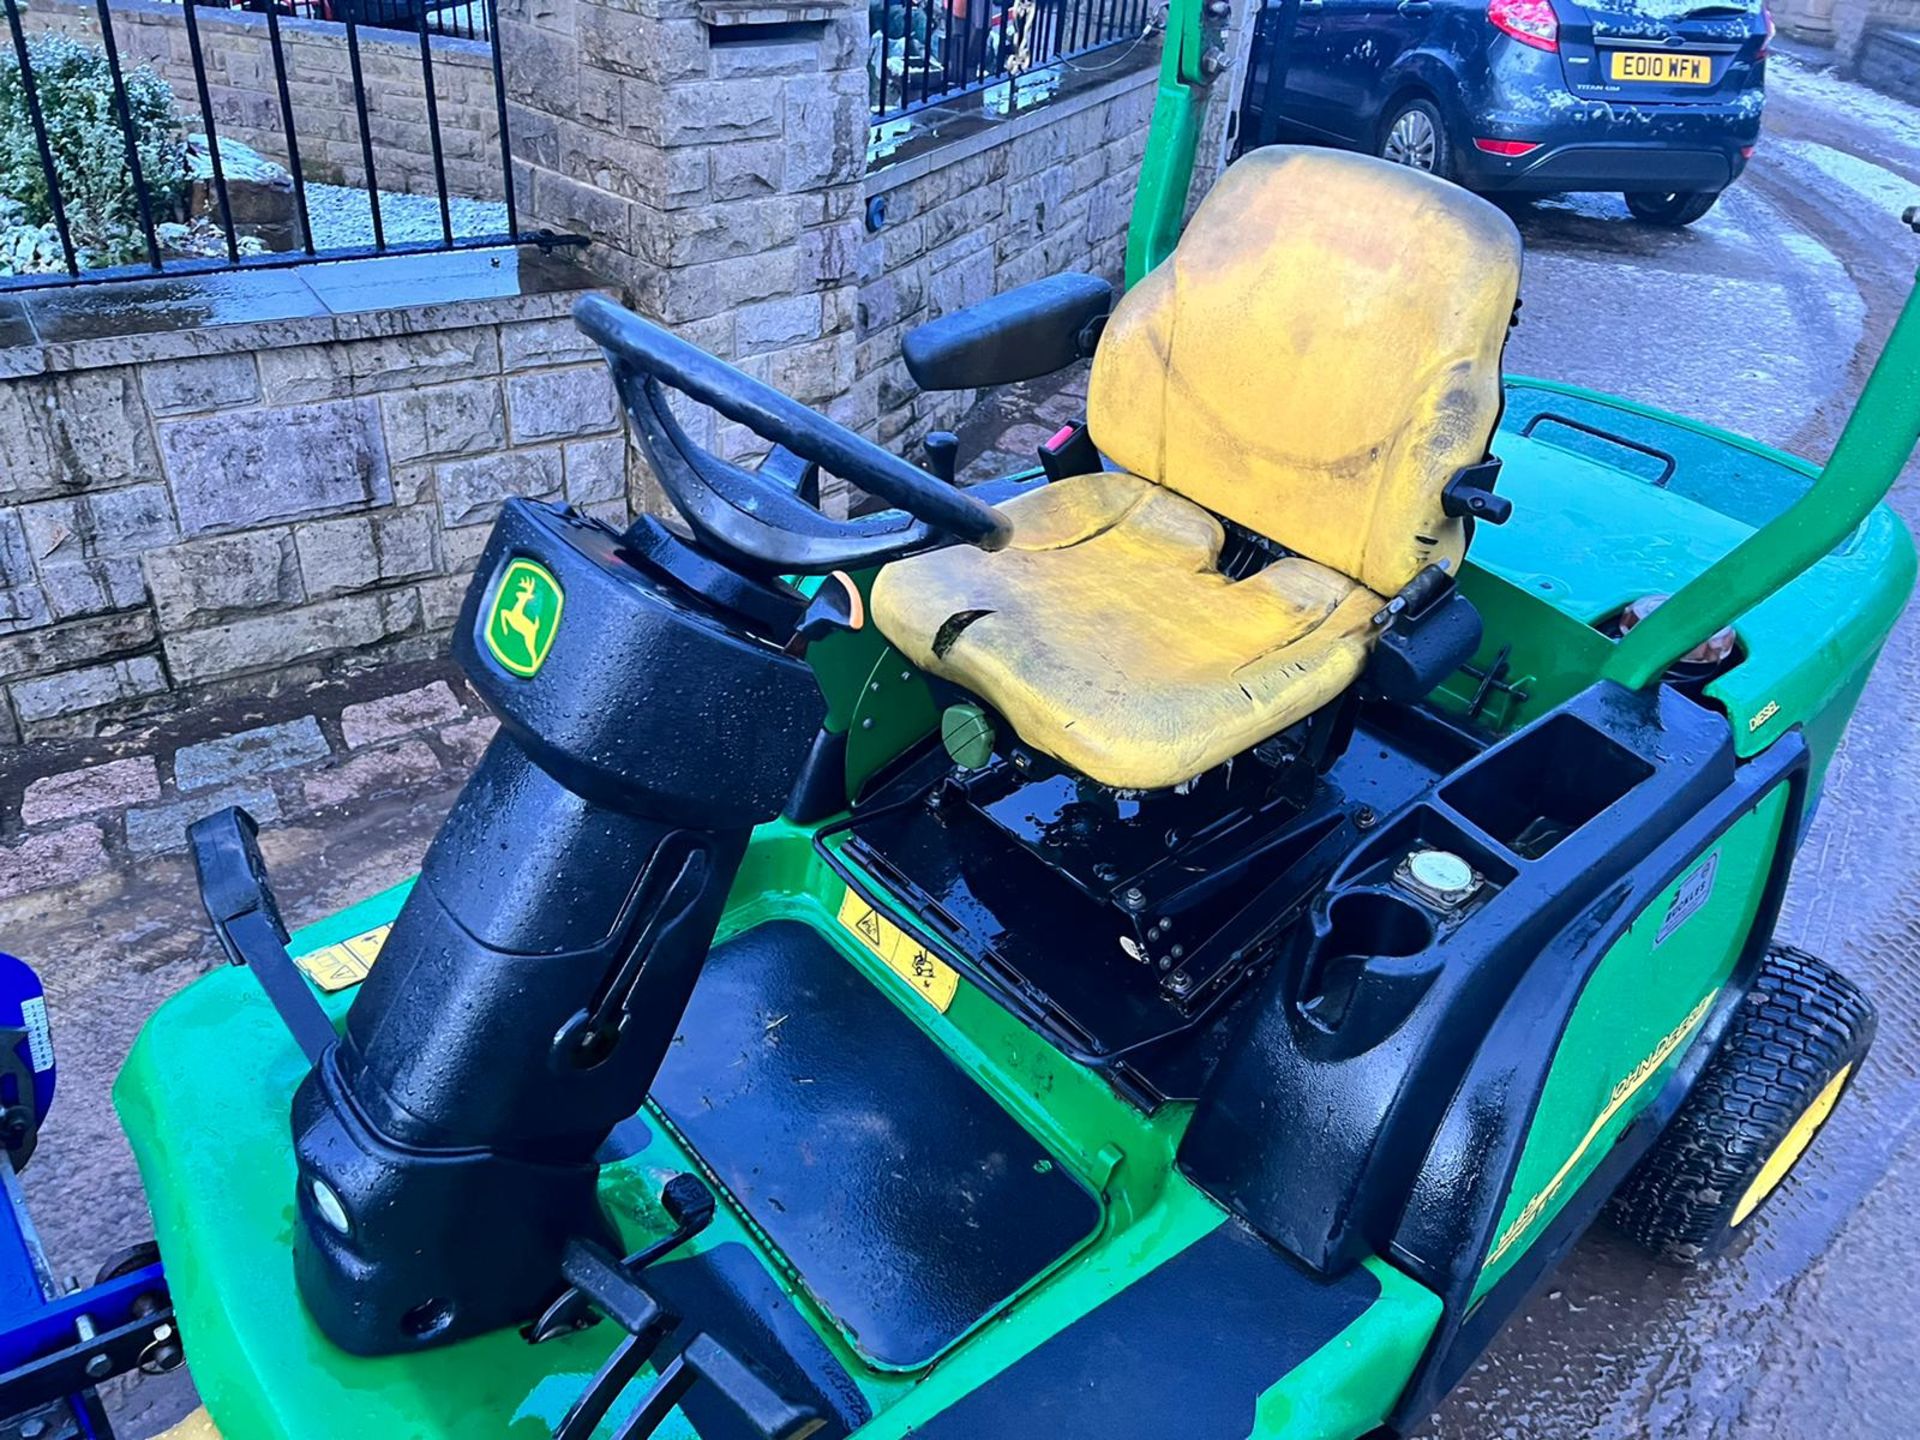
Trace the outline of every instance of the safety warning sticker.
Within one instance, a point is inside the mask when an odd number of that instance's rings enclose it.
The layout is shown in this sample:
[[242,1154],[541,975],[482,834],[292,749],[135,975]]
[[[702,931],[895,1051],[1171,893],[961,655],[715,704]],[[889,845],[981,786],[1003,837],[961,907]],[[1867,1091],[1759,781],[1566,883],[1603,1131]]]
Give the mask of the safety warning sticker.
[[848,888],[839,909],[838,921],[891,969],[907,981],[937,1010],[946,1013],[958,989],[958,972],[914,940],[903,929]]
[[391,925],[382,925],[359,935],[296,957],[296,964],[321,990],[331,993],[356,985],[365,980],[391,929]]

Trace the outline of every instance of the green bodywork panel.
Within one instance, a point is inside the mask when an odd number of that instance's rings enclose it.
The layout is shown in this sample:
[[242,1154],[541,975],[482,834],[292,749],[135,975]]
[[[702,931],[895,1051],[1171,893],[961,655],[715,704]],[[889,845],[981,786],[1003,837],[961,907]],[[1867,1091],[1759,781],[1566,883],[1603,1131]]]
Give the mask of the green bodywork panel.
[[[1602,959],[1571,1014],[1541,1095],[1474,1299],[1486,1293],[1525,1252],[1528,1243],[1572,1197],[1686,1054],[1746,944],[1780,836],[1787,796],[1785,785],[1776,787],[1645,908]],[[1675,909],[1675,900],[1684,890],[1691,900],[1703,888],[1708,894],[1696,910]]]

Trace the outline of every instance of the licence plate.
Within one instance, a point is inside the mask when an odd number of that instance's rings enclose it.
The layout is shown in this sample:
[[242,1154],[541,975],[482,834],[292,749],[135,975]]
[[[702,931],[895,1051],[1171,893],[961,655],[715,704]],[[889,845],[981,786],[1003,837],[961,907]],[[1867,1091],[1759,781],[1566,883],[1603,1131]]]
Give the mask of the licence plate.
[[1616,51],[1611,54],[1610,78],[1622,81],[1708,85],[1712,83],[1712,64],[1710,56],[1651,52]]

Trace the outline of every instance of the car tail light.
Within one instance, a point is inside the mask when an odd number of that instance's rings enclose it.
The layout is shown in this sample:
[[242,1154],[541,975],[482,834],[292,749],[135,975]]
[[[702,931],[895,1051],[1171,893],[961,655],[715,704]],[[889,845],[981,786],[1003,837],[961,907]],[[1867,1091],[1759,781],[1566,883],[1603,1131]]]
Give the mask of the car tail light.
[[1558,50],[1558,20],[1550,0],[1489,0],[1488,18],[1498,29],[1524,44],[1550,52]]
[[1511,158],[1525,155],[1540,148],[1540,142],[1530,142],[1481,137],[1475,137],[1474,142],[1475,147],[1483,152],[1498,156]]
[[1747,145],[1740,148],[1740,155],[1743,160],[1750,160],[1755,152],[1756,147],[1753,145]]
[[1763,43],[1756,55],[1756,59],[1764,59],[1769,55],[1773,41],[1777,33],[1777,28],[1770,7],[1763,7],[1762,14],[1765,30]]

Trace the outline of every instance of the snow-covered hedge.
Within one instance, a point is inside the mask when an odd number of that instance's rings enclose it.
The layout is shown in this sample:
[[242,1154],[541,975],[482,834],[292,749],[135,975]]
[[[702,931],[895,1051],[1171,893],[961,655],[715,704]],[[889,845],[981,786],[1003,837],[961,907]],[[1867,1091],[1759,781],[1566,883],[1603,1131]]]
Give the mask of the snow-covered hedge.
[[[102,49],[59,34],[41,34],[28,39],[30,61],[72,237],[86,267],[127,263],[143,255],[138,201],[114,104],[111,76]],[[62,268],[50,201],[17,60],[9,48],[0,58],[0,274],[36,273]],[[156,222],[179,219],[188,175],[188,145],[170,86],[147,65],[123,71],[129,112]]]

